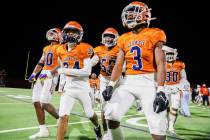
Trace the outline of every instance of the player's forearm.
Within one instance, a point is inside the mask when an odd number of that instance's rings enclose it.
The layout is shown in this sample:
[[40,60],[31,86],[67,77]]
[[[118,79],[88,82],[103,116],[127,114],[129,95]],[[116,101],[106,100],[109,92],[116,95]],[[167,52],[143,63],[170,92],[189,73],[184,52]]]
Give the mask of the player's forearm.
[[96,55],[94,55],[91,59],[91,63],[92,67],[96,65],[99,61],[99,57]]
[[165,82],[166,72],[165,68],[165,64],[159,64],[157,67],[157,82],[158,86],[163,86]]
[[157,45],[155,49],[155,57],[157,68],[157,82],[158,86],[163,86],[165,82],[166,73],[166,69],[165,62],[166,64],[165,59],[165,55],[162,49],[162,43],[161,43],[157,44]]
[[91,73],[91,69],[69,69],[65,68],[63,69],[67,69],[66,70],[65,74],[71,76],[89,76]]
[[36,74],[40,72],[44,66],[45,61],[45,57],[44,53],[43,53],[38,63],[35,68],[34,67],[33,73],[37,73]]
[[43,63],[38,63],[35,68],[34,67],[33,73],[37,73],[36,74],[40,72],[42,69],[44,65]]
[[90,58],[88,58],[84,60],[84,67],[81,69],[74,69],[64,68],[60,68],[58,71],[59,74],[63,74],[62,73],[68,76],[89,76],[91,73],[92,68],[91,63],[91,62]]

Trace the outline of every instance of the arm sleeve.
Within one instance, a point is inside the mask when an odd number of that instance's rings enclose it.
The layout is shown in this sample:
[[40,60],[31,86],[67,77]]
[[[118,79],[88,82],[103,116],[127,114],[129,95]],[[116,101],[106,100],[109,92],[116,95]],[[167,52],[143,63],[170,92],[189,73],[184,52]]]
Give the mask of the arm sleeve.
[[81,69],[76,69],[62,68],[59,70],[58,71],[59,75],[60,74],[64,73],[65,75],[74,76],[89,76],[91,73],[92,67],[91,63],[91,59],[90,58],[86,58],[85,60],[84,58],[84,67]]
[[96,65],[99,61],[99,57],[96,55],[94,55],[91,59],[91,63],[92,67]]

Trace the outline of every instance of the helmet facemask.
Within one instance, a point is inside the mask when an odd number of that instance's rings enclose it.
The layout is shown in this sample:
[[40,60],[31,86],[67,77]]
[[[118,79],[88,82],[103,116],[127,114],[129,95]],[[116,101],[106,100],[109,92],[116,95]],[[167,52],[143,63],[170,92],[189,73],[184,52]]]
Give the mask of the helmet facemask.
[[46,34],[46,39],[51,42],[55,42],[53,41],[58,42],[60,41],[60,32],[55,29],[50,29]]
[[67,28],[63,30],[63,42],[74,43],[79,43],[81,41],[83,34],[81,31],[75,28]]
[[148,27],[150,23],[150,20],[154,20],[151,17],[151,9],[149,9],[146,5],[142,6],[140,5],[130,4],[124,8],[121,16],[122,20],[123,26],[127,27],[131,29],[137,26],[138,25],[143,24],[147,24]]
[[103,44],[108,47],[110,47],[115,46],[117,42],[117,38],[118,38],[116,35],[112,34],[104,33],[106,34],[102,34],[102,44]]
[[166,53],[166,60],[168,63],[172,63],[176,60],[176,56],[174,52],[170,52]]

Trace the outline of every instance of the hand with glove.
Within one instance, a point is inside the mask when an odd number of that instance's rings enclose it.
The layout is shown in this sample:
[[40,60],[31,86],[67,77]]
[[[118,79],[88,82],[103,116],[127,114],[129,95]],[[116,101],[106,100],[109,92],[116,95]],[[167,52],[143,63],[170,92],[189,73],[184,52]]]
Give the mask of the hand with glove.
[[102,93],[103,97],[105,101],[109,101],[111,99],[113,91],[113,86],[107,86],[106,88]]
[[34,82],[36,79],[36,73],[32,73],[28,79],[29,82]]
[[159,91],[158,89],[158,93],[157,91],[155,99],[153,103],[154,112],[159,113],[167,109],[167,108],[169,104],[168,98],[165,96],[167,96],[163,91]]
[[44,80],[48,78],[47,74],[40,74],[39,77],[40,80]]

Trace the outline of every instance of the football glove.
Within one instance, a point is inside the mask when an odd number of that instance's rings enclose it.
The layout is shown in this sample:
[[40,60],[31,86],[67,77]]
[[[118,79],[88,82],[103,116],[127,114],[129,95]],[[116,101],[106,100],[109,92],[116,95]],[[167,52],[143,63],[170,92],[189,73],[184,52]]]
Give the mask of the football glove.
[[109,101],[111,99],[113,91],[113,87],[111,86],[107,86],[106,88],[102,93],[103,97],[105,101]]
[[40,80],[44,80],[47,79],[48,75],[47,77],[47,74],[40,74],[39,77]]
[[167,98],[165,93],[161,91],[157,93],[153,104],[154,112],[159,113],[167,109],[167,108],[169,104],[168,98]]
[[37,75],[34,73],[32,73],[28,79],[29,82],[34,82],[36,80],[35,76]]

